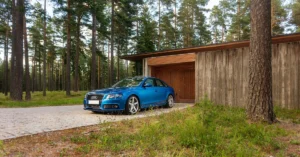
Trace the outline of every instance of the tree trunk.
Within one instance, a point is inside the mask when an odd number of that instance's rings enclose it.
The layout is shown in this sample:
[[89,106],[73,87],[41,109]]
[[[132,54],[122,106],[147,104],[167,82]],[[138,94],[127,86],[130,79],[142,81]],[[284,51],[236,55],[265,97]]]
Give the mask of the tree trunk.
[[76,42],[77,40],[76,49],[75,65],[75,75],[74,86],[74,90],[76,93],[79,89],[79,82],[78,84],[79,80],[79,56],[80,40],[80,25],[81,17],[79,14],[77,17],[77,29]]
[[221,43],[225,42],[224,41],[224,37],[225,33],[224,31],[224,27],[222,27],[222,32],[221,39]]
[[107,42],[107,46],[108,44],[107,49],[107,56],[108,54],[107,58],[108,56],[107,67],[108,71],[107,69],[108,72],[108,76],[107,74],[108,79],[106,80],[108,80],[107,84],[109,87],[110,83],[110,45],[108,40]]
[[60,74],[59,69],[60,71],[59,67],[59,63],[57,66],[58,66],[56,70],[56,80],[55,78],[56,81],[55,86],[55,90],[58,91],[60,90],[60,84],[59,80],[60,78]]
[[15,14],[16,10],[16,5],[14,0],[12,2],[12,7],[11,11],[12,17],[12,47],[11,58],[11,62],[10,79],[10,98],[12,98],[12,94],[14,89],[16,88],[15,85],[15,77],[16,79],[15,74],[15,65],[16,67],[15,59],[16,43],[17,43],[16,40],[16,12]]
[[[92,17],[92,55],[91,76],[91,90],[97,89],[96,88],[96,65],[97,67],[96,62],[96,17],[95,10],[93,10]],[[96,4],[96,1],[94,0],[93,6],[94,5]]]
[[[66,91],[66,95],[69,96],[71,95],[70,88],[71,83],[69,82],[71,82],[70,75],[70,61],[71,45],[71,37],[70,30],[71,24],[70,26],[71,19],[71,15],[70,11],[68,11],[67,16],[67,45],[67,60],[65,73],[66,77],[65,81]],[[67,4],[68,9],[70,9],[70,1],[72,0],[68,0]]]
[[50,82],[51,80],[51,85],[52,91],[55,90],[56,90],[56,80],[54,74],[54,61],[52,61],[51,64],[51,78]]
[[31,99],[30,86],[31,86],[30,83],[29,65],[28,48],[27,34],[26,21],[25,12],[24,11],[23,23],[24,39],[25,56],[25,75],[26,91],[25,100],[29,100]]
[[12,86],[10,95],[13,100],[16,100],[21,101],[22,99],[22,93],[23,73],[23,17],[24,5],[24,1],[22,0],[17,0],[17,3],[15,9],[14,7],[15,13],[15,27],[13,35],[15,35],[15,40],[13,40],[15,48],[14,56],[15,60],[13,68],[15,68],[13,74],[14,79],[11,82],[11,86],[13,83],[13,86]]
[[124,61],[126,62],[126,73],[128,77],[129,75],[129,69],[128,64],[128,60]]
[[39,91],[42,91],[42,76],[41,73],[42,75],[41,64],[41,55],[40,44],[39,46],[39,81],[38,88],[39,86]]
[[112,15],[111,16],[111,58],[110,62],[111,60],[110,69],[110,81],[109,86],[112,86],[114,82],[115,78],[114,80],[114,0],[111,0],[112,5],[111,10]]
[[177,13],[176,8],[177,10],[177,0],[174,0],[175,6],[175,10],[174,14],[175,20],[175,33],[174,31],[175,37],[175,48],[177,48]]
[[52,91],[52,87],[51,80],[51,78],[52,80],[50,71],[51,69],[51,64],[50,66],[51,62],[50,64],[51,61],[48,61],[47,64],[47,74],[48,78],[47,76],[48,82],[48,91]]
[[9,84],[8,78],[8,74],[9,76],[8,71],[8,46],[9,42],[8,44],[9,40],[9,30],[8,28],[6,29],[5,42],[4,58],[4,93],[6,97],[8,94],[8,82]]
[[241,16],[240,18],[241,14],[240,12],[242,11],[240,11],[241,7],[241,1],[239,0],[238,0],[237,4],[238,2],[237,6],[238,8],[236,9],[238,9],[237,13],[238,23],[238,41],[242,40],[241,39]]
[[47,50],[46,31],[46,0],[44,0],[44,23],[43,28],[44,34],[43,32],[44,42],[44,46],[43,51],[44,49],[43,58],[43,96],[46,96],[46,81],[47,83],[46,76],[46,59],[47,53],[46,48]]
[[161,33],[161,29],[160,24],[161,18],[160,14],[162,13],[160,12],[161,6],[161,0],[157,0],[159,1],[159,7],[158,5],[159,10],[158,15],[159,16],[158,19],[158,32],[159,30],[158,35],[158,40],[157,49],[159,52],[160,48],[160,43]]
[[57,85],[57,89],[60,90],[61,90],[61,84],[60,86],[61,82],[61,78],[60,74],[61,70],[60,72],[59,61],[57,64],[57,68],[58,72],[57,77],[58,80],[56,81],[58,82]]
[[66,72],[65,71],[66,67],[65,58],[66,54],[64,54],[62,59],[61,62],[61,70],[62,68],[61,72],[62,70],[61,77],[62,90],[66,90],[65,86],[66,74],[65,76]]
[[249,70],[249,90],[247,110],[248,117],[253,121],[266,121],[270,123],[275,122],[275,115],[273,111],[272,92],[272,80],[271,51],[271,7],[271,0],[265,0],[263,1],[259,0],[251,0],[251,30],[250,47]]
[[32,92],[33,94],[35,90],[36,80],[35,82],[36,68],[36,61],[35,60],[37,51],[36,53],[36,44],[33,46],[35,46],[34,50],[35,48],[35,53],[32,59],[32,63],[33,61],[32,66]]
[[100,80],[101,82],[100,78],[101,74],[100,68],[101,68],[100,60],[101,58],[99,54],[98,59],[98,89],[100,89]]
[[[136,30],[136,38],[138,42],[139,34],[139,22],[137,19]],[[137,48],[138,44],[136,44],[136,51],[137,55],[139,53],[138,50],[138,46]]]
[[119,62],[120,50],[120,40],[118,43],[117,56],[117,81],[121,80],[120,79],[120,62],[119,64],[120,60]]

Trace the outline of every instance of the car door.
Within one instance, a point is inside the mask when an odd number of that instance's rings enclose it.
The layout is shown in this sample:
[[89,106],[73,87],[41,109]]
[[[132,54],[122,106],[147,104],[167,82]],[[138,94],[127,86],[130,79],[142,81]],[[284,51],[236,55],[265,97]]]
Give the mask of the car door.
[[[155,80],[153,78],[149,78],[143,83],[142,88],[142,89],[139,95],[141,103],[142,102],[142,107],[147,107],[154,106],[154,105],[157,100],[156,101],[157,97],[156,99],[157,96],[155,88]],[[151,85],[151,87],[145,87],[146,83],[147,84]]]
[[159,79],[155,79],[156,94],[157,96],[158,102],[157,100],[157,105],[164,105],[166,100],[166,89],[164,85]]

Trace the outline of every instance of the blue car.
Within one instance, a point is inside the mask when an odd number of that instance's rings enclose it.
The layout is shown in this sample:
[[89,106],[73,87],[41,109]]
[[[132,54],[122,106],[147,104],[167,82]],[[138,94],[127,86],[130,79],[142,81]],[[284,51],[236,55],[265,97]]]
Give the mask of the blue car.
[[84,110],[89,110],[95,112],[125,111],[126,114],[135,114],[141,109],[157,106],[161,106],[172,107],[174,106],[174,89],[166,84],[165,82],[157,78],[151,77],[134,77],[132,78],[128,78],[120,81],[114,85],[110,88],[91,91],[86,94],[84,100]]

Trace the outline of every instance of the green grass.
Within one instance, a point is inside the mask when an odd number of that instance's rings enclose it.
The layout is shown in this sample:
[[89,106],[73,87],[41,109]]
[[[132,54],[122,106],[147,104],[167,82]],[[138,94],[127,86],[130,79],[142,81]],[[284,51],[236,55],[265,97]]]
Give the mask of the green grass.
[[213,105],[209,100],[205,100],[193,107],[183,111],[174,112],[147,119],[124,121],[117,123],[111,123],[101,124],[101,131],[92,133],[88,135],[78,134],[69,138],[68,141],[79,146],[76,149],[77,153],[84,155],[84,154],[102,152],[109,152],[115,155],[122,154],[126,154],[130,156],[196,156],[266,156],[269,154],[275,154],[280,151],[284,151],[284,144],[274,139],[279,136],[287,136],[287,132],[276,125],[271,125],[264,123],[257,123],[251,124],[247,121],[244,109],[225,106],[221,106]]
[[[109,156],[198,156],[208,157],[213,156],[235,156],[239,157],[248,156],[295,156],[293,152],[289,152],[289,146],[297,146],[300,144],[299,139],[292,137],[296,135],[290,130],[285,129],[279,122],[271,125],[267,123],[252,123],[247,120],[245,110],[241,108],[215,105],[205,97],[201,102],[190,108],[157,116],[117,122],[112,122],[100,124],[91,130],[82,128],[82,132],[76,129],[70,130],[65,133],[61,132],[55,133],[46,139],[45,136],[37,136],[37,138],[25,138],[25,143],[19,145],[20,141],[16,140],[10,144],[14,146],[10,152],[17,152],[21,154],[27,154],[31,148],[41,148],[41,152],[46,151],[56,153],[52,156],[99,156],[100,153]],[[38,102],[55,101],[68,99],[78,100],[80,104],[85,92],[81,92],[74,96],[70,97],[66,97],[64,92],[48,92],[47,99],[42,97],[40,92],[32,102]],[[299,110],[291,110],[275,108],[276,116],[281,119],[285,119],[295,122],[299,116]],[[0,157],[2,148],[6,146],[0,140]],[[288,141],[280,140],[283,137],[288,138]],[[34,154],[41,157],[44,154]],[[60,104],[68,104],[64,102]]]
[[300,109],[295,109],[291,110],[278,107],[274,106],[276,107],[274,108],[276,116],[282,119],[288,119],[292,121],[293,123],[300,124]]
[[300,141],[295,140],[291,140],[290,143],[294,145],[300,145]]
[[[9,99],[11,98],[5,96],[1,92],[0,97],[0,107],[27,107],[46,106],[54,106],[67,105],[82,104],[84,96],[86,93],[86,91],[75,92],[71,92],[71,96],[67,97],[64,91],[51,91],[53,92],[47,91],[47,95],[45,98],[42,94],[42,92],[35,92],[31,94],[32,99],[29,101],[25,101],[23,97],[23,100],[24,101],[13,101]],[[25,93],[22,96],[25,97]]]
[[3,142],[4,141],[0,140],[0,150],[4,149],[3,148]]
[[5,154],[3,150],[4,150],[4,145],[2,140],[0,140],[0,156],[4,156]]

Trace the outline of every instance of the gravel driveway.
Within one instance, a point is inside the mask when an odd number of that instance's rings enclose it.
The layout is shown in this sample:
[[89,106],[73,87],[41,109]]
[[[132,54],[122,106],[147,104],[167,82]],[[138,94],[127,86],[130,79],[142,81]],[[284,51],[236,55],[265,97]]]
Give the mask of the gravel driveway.
[[0,140],[8,139],[28,135],[50,131],[61,130],[78,127],[98,124],[102,122],[118,121],[126,119],[130,119],[151,116],[157,115],[180,109],[183,109],[192,106],[192,104],[176,104],[172,109],[161,108],[140,112],[135,115],[120,115],[98,114],[93,113],[90,111],[84,111],[82,105],[66,106],[35,107],[33,108],[0,108]]

